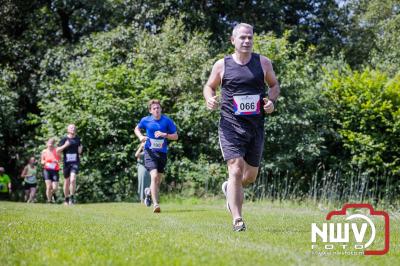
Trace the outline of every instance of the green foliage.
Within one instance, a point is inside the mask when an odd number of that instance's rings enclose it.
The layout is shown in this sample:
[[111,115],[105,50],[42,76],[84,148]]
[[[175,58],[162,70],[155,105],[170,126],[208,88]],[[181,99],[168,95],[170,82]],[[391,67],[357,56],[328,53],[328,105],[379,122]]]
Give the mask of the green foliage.
[[390,80],[385,73],[367,69],[362,72],[353,71],[349,70],[345,75],[336,71],[328,74],[326,94],[330,101],[330,112],[336,122],[337,130],[343,138],[344,147],[350,152],[352,164],[366,171],[376,174],[381,173],[385,171],[391,174],[398,175],[400,169],[399,146],[399,128],[398,115],[400,111],[399,105],[400,97],[400,92],[398,83],[399,75]]
[[170,189],[174,192],[178,192],[183,196],[205,196],[214,194],[220,192],[220,185],[226,180],[228,175],[225,163],[216,163],[211,161],[209,156],[202,155],[198,160],[189,160],[188,158],[184,157],[174,161],[170,162],[167,173],[167,178],[174,180]]
[[264,163],[266,171],[284,172],[289,171],[294,173],[298,178],[309,173],[315,169],[315,164],[322,160],[321,156],[325,149],[323,144],[324,140],[324,128],[318,126],[323,123],[322,119],[324,110],[321,105],[319,94],[316,88],[320,71],[316,64],[312,47],[308,50],[299,42],[292,44],[287,39],[290,34],[286,34],[284,38],[277,38],[270,35],[258,36],[255,41],[255,50],[271,59],[281,87],[281,95],[276,105],[276,112],[272,115],[267,116],[265,124],[266,128],[265,157]]
[[[55,64],[62,68],[58,77],[47,78],[48,83],[42,84],[40,106],[42,125],[40,129],[39,140],[43,141],[49,137],[65,135],[65,126],[70,123],[76,124],[84,146],[84,156],[82,162],[81,180],[85,184],[80,187],[79,194],[80,200],[118,200],[130,197],[131,189],[135,163],[133,156],[138,143],[132,131],[142,117],[148,114],[146,103],[150,98],[158,98],[162,100],[164,111],[179,122],[180,118],[174,115],[175,110],[181,110],[180,99],[186,98],[201,97],[202,78],[205,72],[203,67],[209,60],[205,35],[184,33],[182,22],[168,21],[160,34],[154,35],[134,28],[130,29],[119,28],[110,33],[98,34],[86,40],[84,46],[78,46],[75,51],[62,55],[63,50],[53,52],[63,58],[81,54],[74,62],[63,66],[54,60],[42,65],[48,69]],[[178,146],[176,153],[181,153],[182,146]],[[186,132],[180,130],[180,134],[185,136]],[[86,55],[82,55],[83,50]]]
[[[282,93],[273,115],[267,115],[265,152],[259,182],[248,194],[281,198],[291,193],[296,196],[317,195],[330,184],[343,184],[355,177],[394,181],[399,172],[398,150],[399,142],[399,86],[399,4],[397,0],[347,1],[226,1],[162,1],[110,0],[106,1],[56,0],[15,1],[5,0],[0,7],[0,87],[1,97],[0,164],[8,166],[10,176],[17,177],[27,157],[39,154],[47,137],[64,135],[67,123],[74,122],[78,126],[85,148],[79,182],[80,201],[100,201],[132,199],[136,173],[133,153],[138,143],[133,133],[134,126],[147,112],[145,102],[151,98],[161,98],[165,113],[176,121],[180,135],[179,142],[171,142],[170,166],[167,172],[165,188],[193,195],[204,195],[218,191],[217,183],[226,178],[226,167],[221,157],[217,136],[218,113],[206,110],[202,94],[202,88],[214,62],[233,50],[227,38],[236,22],[247,22],[255,25],[255,50],[271,59],[280,83]],[[379,182],[376,192],[377,197],[397,194]],[[366,181],[353,181],[362,186],[363,194],[372,193]],[[338,185],[338,194],[345,195],[345,188]],[[201,176],[205,168],[208,176]]]
[[10,136],[16,132],[11,132],[16,129],[16,123],[17,109],[16,104],[18,97],[17,93],[13,90],[11,84],[16,78],[15,73],[7,69],[0,69],[0,122],[1,126],[0,131],[0,145],[1,149],[0,151],[3,155],[6,151],[4,150],[11,147],[9,147]]

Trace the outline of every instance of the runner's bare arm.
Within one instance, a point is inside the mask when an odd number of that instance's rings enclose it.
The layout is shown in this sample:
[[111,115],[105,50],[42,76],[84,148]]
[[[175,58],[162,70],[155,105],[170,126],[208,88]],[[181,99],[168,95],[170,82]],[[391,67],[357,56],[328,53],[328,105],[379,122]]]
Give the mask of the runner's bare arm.
[[78,153],[81,154],[82,154],[83,150],[83,146],[81,144],[78,148]]
[[264,77],[267,84],[269,88],[269,92],[268,93],[270,101],[271,99],[274,103],[276,101],[280,93],[280,89],[279,84],[275,75],[271,61],[267,58],[263,56],[261,56],[261,62],[264,73]]
[[208,80],[203,89],[203,93],[206,103],[208,109],[213,110],[217,108],[218,106],[218,100],[216,95],[216,91],[217,89],[221,84],[224,68],[224,59],[219,59],[214,65]]
[[176,131],[175,133],[171,134],[167,134],[166,137],[168,140],[178,140],[178,135]]
[[178,135],[177,132],[176,132],[172,134],[165,133],[160,131],[156,131],[155,134],[155,136],[156,138],[161,137],[165,138],[169,140],[176,140],[178,139]]
[[21,174],[21,178],[25,178],[27,175],[27,170],[28,172],[27,166],[25,166]]
[[271,61],[267,58],[263,56],[260,57],[262,67],[264,74],[264,78],[269,88],[268,94],[268,98],[264,98],[264,109],[266,113],[271,113],[273,112],[275,108],[274,104],[278,97],[280,92],[280,87],[275,75]]
[[46,150],[42,151],[41,158],[41,164],[44,166],[46,162],[45,159],[45,151]]
[[143,142],[147,140],[147,137],[142,134],[139,127],[137,126],[136,126],[134,131],[136,136],[138,137],[141,142]]
[[145,144],[141,142],[137,149],[135,153],[135,157],[138,158],[139,158],[141,153],[143,152],[144,145]]
[[56,152],[59,154],[70,145],[69,141],[67,139],[64,144],[64,145],[61,146],[56,148]]

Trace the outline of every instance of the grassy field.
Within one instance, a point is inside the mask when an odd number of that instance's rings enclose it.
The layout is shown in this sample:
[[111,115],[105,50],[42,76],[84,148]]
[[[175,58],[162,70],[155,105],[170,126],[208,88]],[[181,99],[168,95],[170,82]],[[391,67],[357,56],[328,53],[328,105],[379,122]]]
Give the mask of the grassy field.
[[298,206],[288,203],[282,204],[266,202],[245,204],[245,217],[248,227],[247,232],[233,233],[230,226],[231,220],[221,200],[211,201],[185,200],[172,202],[162,204],[162,214],[153,214],[150,209],[140,204],[126,203],[86,204],[72,206],[0,202],[0,265],[7,265],[398,265],[400,257],[399,238],[399,217],[393,213],[391,220],[391,243],[390,252],[383,256],[366,256],[340,255],[320,256],[311,254],[310,226],[311,222],[322,222],[327,212],[314,207]]

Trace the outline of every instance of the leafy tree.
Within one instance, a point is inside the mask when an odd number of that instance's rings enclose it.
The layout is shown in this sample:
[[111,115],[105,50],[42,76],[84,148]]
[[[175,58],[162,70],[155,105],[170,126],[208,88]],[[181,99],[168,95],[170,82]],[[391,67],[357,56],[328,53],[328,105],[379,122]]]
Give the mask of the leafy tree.
[[[60,78],[47,79],[48,83],[43,85],[40,92],[41,98],[39,105],[42,115],[34,118],[41,121],[40,140],[53,136],[64,134],[66,125],[72,122],[76,124],[85,147],[80,187],[80,200],[118,200],[122,198],[132,197],[132,179],[136,174],[133,155],[138,142],[134,136],[133,130],[140,118],[148,114],[146,103],[150,98],[161,98],[165,111],[180,125],[180,118],[175,115],[176,110],[181,110],[180,102],[185,98],[190,98],[201,94],[203,65],[208,63],[207,41],[202,34],[185,33],[181,22],[170,20],[159,34],[154,35],[136,28],[118,28],[108,33],[97,34],[85,39],[84,45],[75,46],[75,50],[63,57],[58,50],[54,52],[62,58],[81,54],[86,50],[86,55],[77,57],[73,64],[65,64],[60,73],[64,73]],[[182,146],[178,144],[174,151],[182,157]],[[179,128],[184,143],[186,133]],[[58,63],[53,61],[46,61],[52,65]],[[95,198],[84,198],[93,194]]]
[[399,151],[398,144],[400,139],[398,118],[400,111],[399,107],[400,99],[400,92],[398,83],[399,75],[390,80],[385,73],[367,69],[362,72],[348,70],[346,74],[335,71],[328,74],[326,95],[329,99],[331,104],[331,108],[330,112],[334,119],[338,132],[343,138],[344,147],[349,151],[351,158],[351,163],[358,168],[378,176],[384,172],[399,176],[400,164]]
[[5,69],[0,69],[0,122],[1,126],[0,131],[0,150],[1,162],[6,162],[7,167],[7,171],[11,171],[12,174],[14,174],[12,167],[15,167],[15,157],[11,158],[6,155],[11,154],[16,154],[15,148],[17,147],[15,140],[12,136],[21,132],[17,131],[17,113],[18,111],[16,107],[17,105],[18,95],[14,91],[11,85],[16,78],[15,73],[9,70]]

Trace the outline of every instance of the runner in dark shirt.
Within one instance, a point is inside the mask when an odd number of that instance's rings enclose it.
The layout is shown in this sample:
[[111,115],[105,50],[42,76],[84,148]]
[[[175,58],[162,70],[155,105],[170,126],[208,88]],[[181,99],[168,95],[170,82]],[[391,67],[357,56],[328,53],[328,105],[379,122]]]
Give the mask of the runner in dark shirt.
[[[279,95],[280,89],[270,60],[262,55],[252,53],[253,39],[253,28],[250,24],[241,23],[234,27],[231,41],[235,48],[234,54],[225,57],[217,61],[214,65],[208,81],[204,87],[203,93],[208,109],[214,110],[220,107],[219,140],[222,153],[225,161],[227,161],[229,176],[228,180],[222,184],[222,189],[227,199],[227,207],[231,213],[233,220],[233,231],[240,231],[247,230],[242,217],[243,193],[243,186],[253,183],[256,179],[263,151],[264,141],[264,115],[274,112],[274,104]],[[216,91],[221,84],[221,100],[220,103]],[[266,84],[269,88],[268,97],[266,97]]]
[[63,152],[63,159],[64,165],[63,172],[65,180],[64,185],[65,205],[74,205],[76,200],[74,195],[76,190],[76,178],[79,170],[80,162],[80,156],[82,152],[83,147],[80,139],[76,134],[76,127],[73,123],[67,126],[67,136],[62,138],[58,146],[57,152]]

